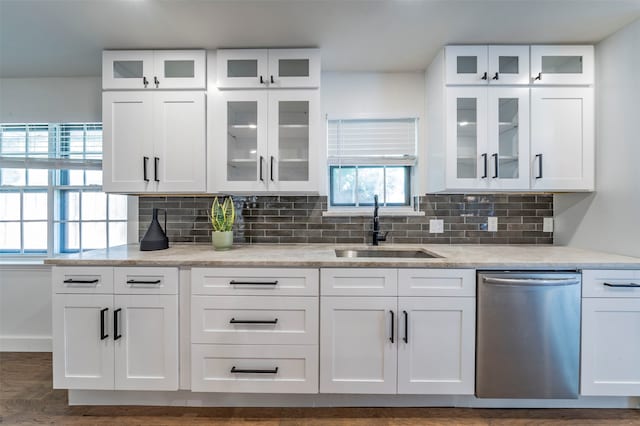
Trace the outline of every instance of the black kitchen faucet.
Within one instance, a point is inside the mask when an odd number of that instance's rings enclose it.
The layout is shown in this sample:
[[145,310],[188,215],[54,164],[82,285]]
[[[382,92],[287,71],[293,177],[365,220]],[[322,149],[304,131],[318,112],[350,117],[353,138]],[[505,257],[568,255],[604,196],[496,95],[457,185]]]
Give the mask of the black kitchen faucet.
[[377,193],[374,197],[374,208],[373,219],[372,242],[372,246],[378,246],[380,241],[386,241],[386,239],[388,232],[381,234],[379,227],[379,218],[378,211],[379,207],[378,200],[378,196]]

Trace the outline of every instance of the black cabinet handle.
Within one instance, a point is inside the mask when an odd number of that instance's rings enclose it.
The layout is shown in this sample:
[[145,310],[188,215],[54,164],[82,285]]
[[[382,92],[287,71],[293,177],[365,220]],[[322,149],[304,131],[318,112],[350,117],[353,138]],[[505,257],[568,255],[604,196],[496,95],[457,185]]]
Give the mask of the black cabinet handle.
[[265,84],[263,77],[264,76],[260,76],[259,78],[260,84]]
[[147,76],[143,76],[143,82],[144,88],[148,88],[147,87],[149,83],[146,77]]
[[542,178],[543,176],[543,163],[542,165],[543,158],[543,154],[538,154],[535,156],[538,160],[538,173],[535,178],[538,179]]
[[144,156],[143,159],[143,179],[145,182],[149,182],[149,180],[147,174],[147,166],[149,158],[149,157]]
[[485,153],[481,155],[483,158],[484,172],[481,178],[487,178],[488,174],[487,175],[488,171],[487,172],[488,166],[487,153]]
[[405,332],[403,340],[406,343],[408,343],[408,313],[407,311],[403,311],[404,317],[404,324]]
[[276,318],[272,320],[237,320],[233,318],[228,322],[231,324],[276,324],[278,323],[278,319]]
[[232,373],[233,373],[262,374],[277,374],[280,367],[276,367],[273,369],[268,370],[264,369],[237,369],[234,365],[230,371]]
[[108,308],[105,308],[100,311],[100,340],[104,340],[110,336],[105,332],[105,324],[106,320],[105,317],[105,313],[108,312]]
[[634,283],[620,284],[616,284],[604,282],[603,285],[606,286],[616,288],[640,288],[640,284]]
[[498,159],[498,155],[497,153],[493,153],[492,156],[494,160],[494,175],[491,177],[496,178],[498,178],[499,173],[498,166],[499,168]]
[[114,340],[119,340],[122,336],[119,332],[119,326],[118,315],[121,311],[123,309],[119,308],[114,311]]
[[488,75],[487,72],[484,72],[483,76],[481,78],[482,80],[486,80],[488,79]]
[[232,280],[228,283],[231,285],[265,285],[274,286],[278,284],[278,280],[272,281],[258,281],[254,282],[250,281],[240,281]]
[[499,80],[499,74],[497,71],[494,76],[493,75],[492,80]]
[[99,282],[99,279],[87,280],[81,280],[67,279],[63,281],[64,283],[73,284],[94,284]]
[[391,329],[390,342],[393,343],[394,343],[395,337],[395,315],[394,311],[390,310],[391,322]]
[[270,83],[273,84],[275,83],[273,75],[271,75],[270,78]]
[[537,76],[534,79],[534,81],[537,80],[541,81],[541,74],[543,73],[539,72]]
[[130,279],[132,280],[127,280],[127,284],[157,284],[161,283],[161,280],[160,279],[156,280],[147,280],[149,281],[143,280],[136,280]]
[[157,77],[158,76],[154,76],[154,83],[157,89],[159,86],[159,81]]
[[274,179],[273,173],[274,165],[274,156],[271,156],[270,159],[270,179],[273,183]]
[[159,160],[160,160],[159,157],[154,157],[154,181],[159,182],[158,176]]
[[259,180],[263,182],[264,182],[263,175],[263,165],[264,157],[262,156],[260,156],[259,161],[260,162],[259,167]]

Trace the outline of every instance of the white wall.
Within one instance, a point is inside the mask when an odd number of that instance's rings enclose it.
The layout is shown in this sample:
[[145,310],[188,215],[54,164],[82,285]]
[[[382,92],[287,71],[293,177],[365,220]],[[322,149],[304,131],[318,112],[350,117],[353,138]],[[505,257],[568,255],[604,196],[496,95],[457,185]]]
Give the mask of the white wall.
[[638,71],[640,67],[640,20],[629,25],[598,44],[595,51],[596,57],[596,192],[592,194],[559,194],[555,196],[555,243],[594,249],[640,257],[640,132],[638,126],[640,122],[640,82]]
[[0,78],[0,122],[4,123],[73,122],[101,122],[101,81],[100,77],[80,77],[76,78]]
[[[321,92],[322,116],[331,119],[376,117],[374,118],[395,117],[418,117],[418,132],[419,158],[424,159],[425,123],[425,84],[423,72],[413,73],[332,72],[322,73]],[[415,178],[414,187],[417,194],[424,193],[425,173],[419,162],[418,173]],[[321,193],[326,194],[326,181]],[[321,139],[326,142],[326,136]]]

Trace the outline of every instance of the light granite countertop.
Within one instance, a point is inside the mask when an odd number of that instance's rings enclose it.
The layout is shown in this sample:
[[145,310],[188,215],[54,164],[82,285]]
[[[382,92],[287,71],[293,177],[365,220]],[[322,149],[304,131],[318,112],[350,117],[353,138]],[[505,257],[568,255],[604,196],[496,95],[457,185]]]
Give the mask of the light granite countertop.
[[423,249],[442,257],[416,259],[394,258],[337,258],[333,249],[355,249],[369,247],[361,245],[327,245],[321,244],[299,245],[260,245],[235,245],[232,250],[224,252],[214,251],[210,245],[175,245],[166,250],[141,252],[136,245],[128,245],[76,254],[63,255],[45,260],[45,264],[65,266],[164,266],[261,267],[390,267],[511,269],[640,269],[640,258],[560,246],[500,245],[415,245],[399,244],[378,246],[380,250],[399,249]]

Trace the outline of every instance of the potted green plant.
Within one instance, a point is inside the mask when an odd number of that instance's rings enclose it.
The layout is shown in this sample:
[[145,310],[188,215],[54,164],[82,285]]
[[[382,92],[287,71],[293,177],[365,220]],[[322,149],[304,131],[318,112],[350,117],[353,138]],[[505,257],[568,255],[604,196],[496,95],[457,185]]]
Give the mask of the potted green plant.
[[227,196],[221,204],[216,196],[211,207],[210,216],[210,220],[212,227],[212,244],[216,250],[228,250],[231,248],[233,241],[233,233],[232,229],[235,219],[235,210],[232,198]]

